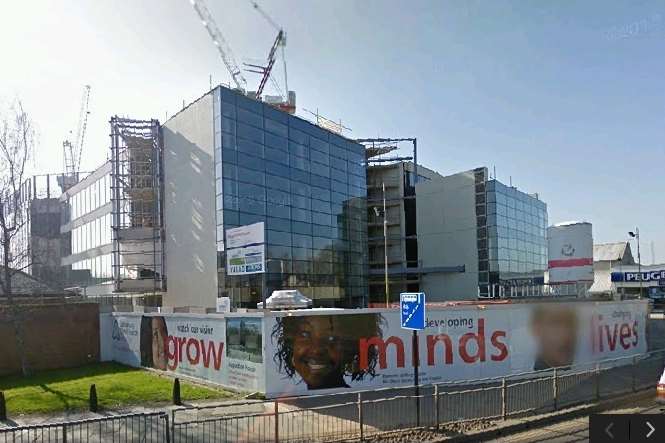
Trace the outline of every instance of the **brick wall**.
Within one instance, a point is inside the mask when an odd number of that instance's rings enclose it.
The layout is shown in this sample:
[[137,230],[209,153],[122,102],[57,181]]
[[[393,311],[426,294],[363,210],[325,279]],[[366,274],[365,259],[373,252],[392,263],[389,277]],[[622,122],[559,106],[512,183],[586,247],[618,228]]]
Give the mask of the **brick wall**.
[[[32,371],[73,367],[99,361],[99,309],[98,304],[76,304],[28,306],[21,306],[24,330],[26,351],[29,366]],[[17,351],[13,325],[9,318],[6,306],[0,306],[0,375],[20,373],[21,369]]]

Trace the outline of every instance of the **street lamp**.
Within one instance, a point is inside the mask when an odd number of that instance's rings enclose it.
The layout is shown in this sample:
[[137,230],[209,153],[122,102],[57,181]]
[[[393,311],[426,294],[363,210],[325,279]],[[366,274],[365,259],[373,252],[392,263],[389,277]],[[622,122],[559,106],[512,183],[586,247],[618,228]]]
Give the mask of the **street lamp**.
[[632,238],[636,238],[637,242],[638,260],[638,271],[640,286],[640,291],[639,298],[643,297],[642,296],[643,281],[642,276],[641,269],[641,265],[640,242],[640,236],[639,229],[640,228],[636,227],[635,231],[629,231],[628,233]]
[[373,207],[376,217],[383,216],[383,224],[384,246],[384,269],[385,291],[385,298],[386,308],[390,307],[389,306],[389,292],[388,269],[388,259],[387,226],[386,198],[385,190],[385,184],[386,183],[382,182],[382,190],[383,208],[381,212],[377,207]]

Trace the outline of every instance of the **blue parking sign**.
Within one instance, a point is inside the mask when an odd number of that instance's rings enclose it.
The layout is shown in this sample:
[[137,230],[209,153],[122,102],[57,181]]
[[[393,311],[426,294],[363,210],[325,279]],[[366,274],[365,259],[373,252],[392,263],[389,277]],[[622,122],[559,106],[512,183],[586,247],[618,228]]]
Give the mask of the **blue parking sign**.
[[400,293],[401,326],[403,329],[418,330],[425,330],[425,293],[419,292],[421,293]]

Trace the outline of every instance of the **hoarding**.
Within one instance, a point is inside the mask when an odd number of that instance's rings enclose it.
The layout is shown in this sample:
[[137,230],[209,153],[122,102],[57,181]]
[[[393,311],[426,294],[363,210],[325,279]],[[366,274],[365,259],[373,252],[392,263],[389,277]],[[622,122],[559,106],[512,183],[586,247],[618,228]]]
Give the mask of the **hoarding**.
[[[268,397],[317,394],[413,385],[413,344],[412,331],[401,329],[401,312],[397,309],[356,309],[352,310],[307,310],[218,315],[188,314],[151,314],[115,313],[103,315],[101,338],[106,357],[132,366],[142,366],[203,379],[243,391],[262,392]],[[425,384],[497,377],[558,367],[562,370],[603,360],[642,354],[647,351],[646,332],[647,300],[598,303],[567,302],[478,305],[441,308],[430,306],[427,311],[423,331],[418,335],[420,384]],[[617,365],[628,363],[629,359],[617,361]]]
[[[135,367],[140,365],[141,361],[140,356],[140,317],[112,317],[111,321],[110,346],[111,359],[120,363]],[[102,340],[107,339],[110,335],[101,333]]]
[[551,226],[547,229],[548,237],[548,271],[550,284],[585,282],[590,282],[594,281],[593,270],[593,247],[592,224],[584,222],[578,223],[568,223]]
[[[230,322],[218,316],[183,314],[112,314],[113,321],[112,348],[112,360],[136,367],[142,366],[197,378],[247,391],[263,391],[265,375],[262,354],[262,336],[261,319],[256,317],[236,317]],[[108,340],[109,335],[102,331],[102,341]]]
[[[463,308],[459,309],[428,309],[425,330],[418,336],[420,384],[477,379],[590,363],[598,360],[646,353],[646,303],[636,302],[618,303],[568,303],[528,304]],[[406,386],[413,385],[412,332],[401,329],[399,310],[364,310],[337,313],[296,313],[266,317],[264,336],[270,338],[266,346],[266,393],[267,397],[326,393],[354,389]]]
[[265,273],[265,231],[263,222],[253,224],[226,230],[226,249],[227,265],[226,269],[227,275],[244,275],[261,273]]

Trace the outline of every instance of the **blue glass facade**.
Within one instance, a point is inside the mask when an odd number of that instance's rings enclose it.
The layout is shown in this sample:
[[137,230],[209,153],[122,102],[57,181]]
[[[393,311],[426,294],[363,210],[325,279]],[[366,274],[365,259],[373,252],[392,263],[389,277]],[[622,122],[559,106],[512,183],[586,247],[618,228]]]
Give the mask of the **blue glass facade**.
[[231,296],[234,306],[255,307],[262,297],[263,279],[260,274],[248,276],[225,276],[224,235],[226,229],[264,221],[266,230],[267,271],[265,279],[268,294],[277,289],[298,289],[305,295],[315,300],[315,306],[363,307],[367,300],[367,257],[366,166],[363,146],[275,108],[223,87],[218,87],[214,92],[215,161],[218,265],[220,294]]
[[517,190],[513,187],[507,186],[495,180],[488,180],[487,185],[487,234],[489,258],[489,284],[498,283],[509,280],[527,280],[542,279],[547,268],[547,235],[546,231],[548,224],[547,205],[536,197]]

